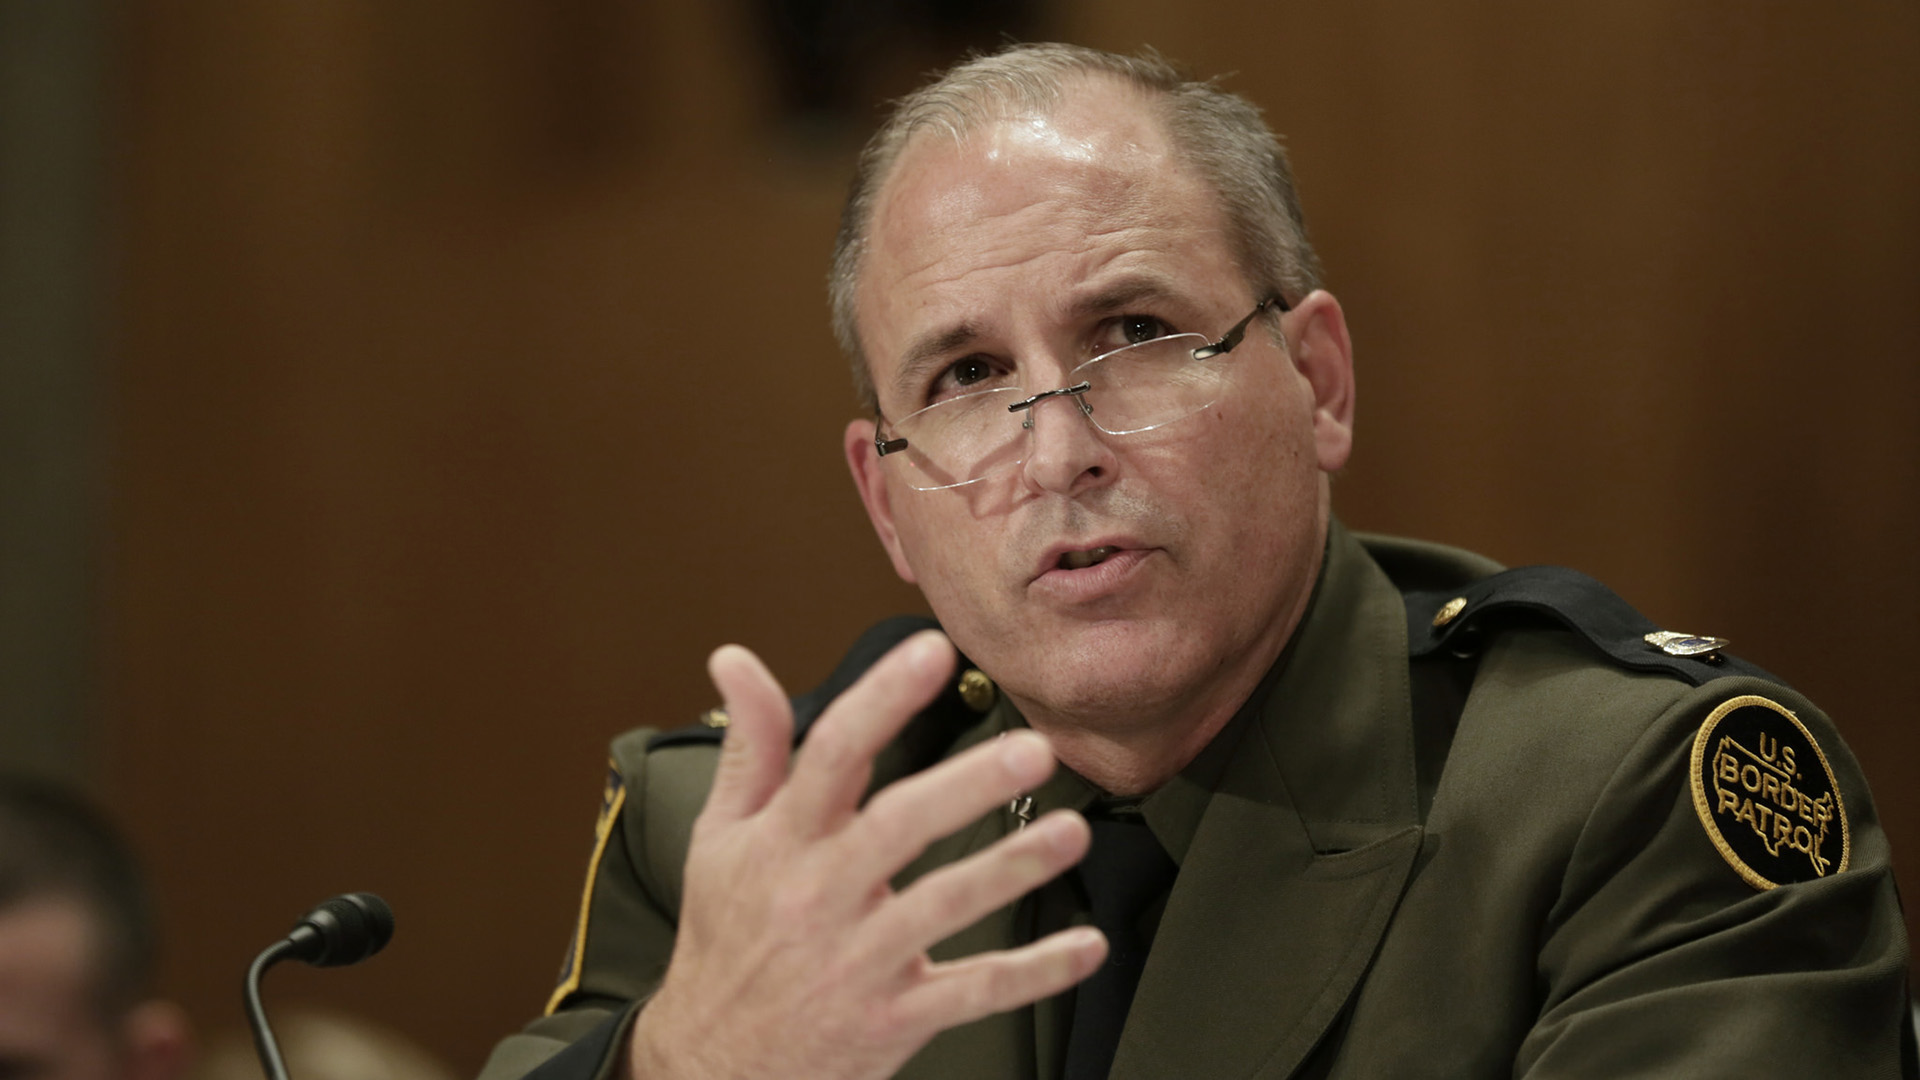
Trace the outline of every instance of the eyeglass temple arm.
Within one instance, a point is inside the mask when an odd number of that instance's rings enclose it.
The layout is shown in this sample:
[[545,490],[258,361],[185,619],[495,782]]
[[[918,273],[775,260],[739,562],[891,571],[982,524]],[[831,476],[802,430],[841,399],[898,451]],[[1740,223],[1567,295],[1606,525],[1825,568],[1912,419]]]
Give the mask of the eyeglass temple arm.
[[1291,308],[1281,296],[1274,294],[1264,299],[1245,317],[1233,326],[1216,342],[1193,351],[1193,359],[1202,360],[1229,353],[1240,343],[1249,324],[1270,307],[1277,307],[1282,314]]
[[902,438],[886,439],[880,434],[877,424],[874,440],[877,455],[882,457],[905,450],[908,446],[908,440]]

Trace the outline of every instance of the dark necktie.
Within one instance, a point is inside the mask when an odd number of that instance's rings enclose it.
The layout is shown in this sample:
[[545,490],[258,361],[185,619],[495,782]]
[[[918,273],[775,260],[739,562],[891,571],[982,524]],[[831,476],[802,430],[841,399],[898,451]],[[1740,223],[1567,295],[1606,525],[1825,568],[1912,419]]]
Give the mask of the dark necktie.
[[1140,930],[1140,918],[1150,903],[1169,889],[1178,869],[1148,828],[1136,815],[1121,818],[1093,818],[1091,849],[1076,870],[1088,899],[1094,925],[1105,934],[1111,951],[1101,968],[1077,987],[1063,1073],[1065,1080],[1104,1080],[1109,1075],[1121,1030],[1127,1017],[1152,939]]

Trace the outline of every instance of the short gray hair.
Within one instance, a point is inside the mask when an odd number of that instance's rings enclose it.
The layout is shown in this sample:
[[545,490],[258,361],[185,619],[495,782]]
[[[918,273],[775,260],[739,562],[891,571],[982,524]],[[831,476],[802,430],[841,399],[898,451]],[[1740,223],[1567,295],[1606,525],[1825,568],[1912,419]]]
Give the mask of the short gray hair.
[[1130,57],[1072,44],[1016,44],[994,54],[970,57],[900,101],[860,154],[842,215],[828,280],[834,332],[851,363],[855,389],[864,408],[878,414],[877,396],[856,325],[856,293],[878,193],[913,137],[925,129],[959,140],[980,123],[1052,109],[1070,81],[1090,75],[1116,78],[1150,95],[1175,146],[1221,200],[1239,268],[1257,296],[1277,293],[1293,303],[1319,285],[1320,269],[1308,239],[1287,156],[1256,105],[1207,81],[1194,80],[1150,50]]

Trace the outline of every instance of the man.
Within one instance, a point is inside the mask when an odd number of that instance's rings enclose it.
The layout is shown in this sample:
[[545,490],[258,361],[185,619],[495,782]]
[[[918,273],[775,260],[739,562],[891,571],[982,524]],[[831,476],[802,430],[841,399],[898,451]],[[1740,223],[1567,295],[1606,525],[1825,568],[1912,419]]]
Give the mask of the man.
[[[1473,555],[1409,542],[1354,538],[1331,518],[1328,477],[1347,461],[1355,412],[1351,348],[1339,303],[1319,286],[1282,154],[1251,105],[1148,60],[1036,45],[966,63],[902,104],[862,157],[835,258],[835,318],[874,416],[848,426],[844,448],[860,496],[898,573],[919,585],[967,666],[957,686],[947,639],[887,623],[861,641],[826,686],[791,703],[750,653],[723,647],[709,666],[725,704],[704,731],[620,738],[574,948],[547,1017],[499,1047],[486,1076],[1080,1077],[1887,1074],[1899,1063],[1906,949],[1883,838],[1855,763],[1817,709],[1708,639],[1660,632],[1595,583],[1563,570],[1505,572]],[[790,765],[794,713],[808,726]]]
[[189,1045],[186,1021],[177,1006],[149,998],[154,933],[137,870],[125,845],[101,815],[72,793],[43,781],[0,774],[0,1076],[12,1080],[174,1080],[186,1071]]

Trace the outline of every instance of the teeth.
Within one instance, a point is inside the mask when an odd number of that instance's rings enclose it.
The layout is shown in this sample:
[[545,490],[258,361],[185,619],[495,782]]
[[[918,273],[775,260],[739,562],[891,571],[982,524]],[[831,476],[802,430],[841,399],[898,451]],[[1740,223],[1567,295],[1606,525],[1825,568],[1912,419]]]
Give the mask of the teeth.
[[1071,570],[1086,568],[1097,564],[1118,551],[1116,546],[1102,546],[1089,550],[1067,552],[1059,558],[1059,567]]

